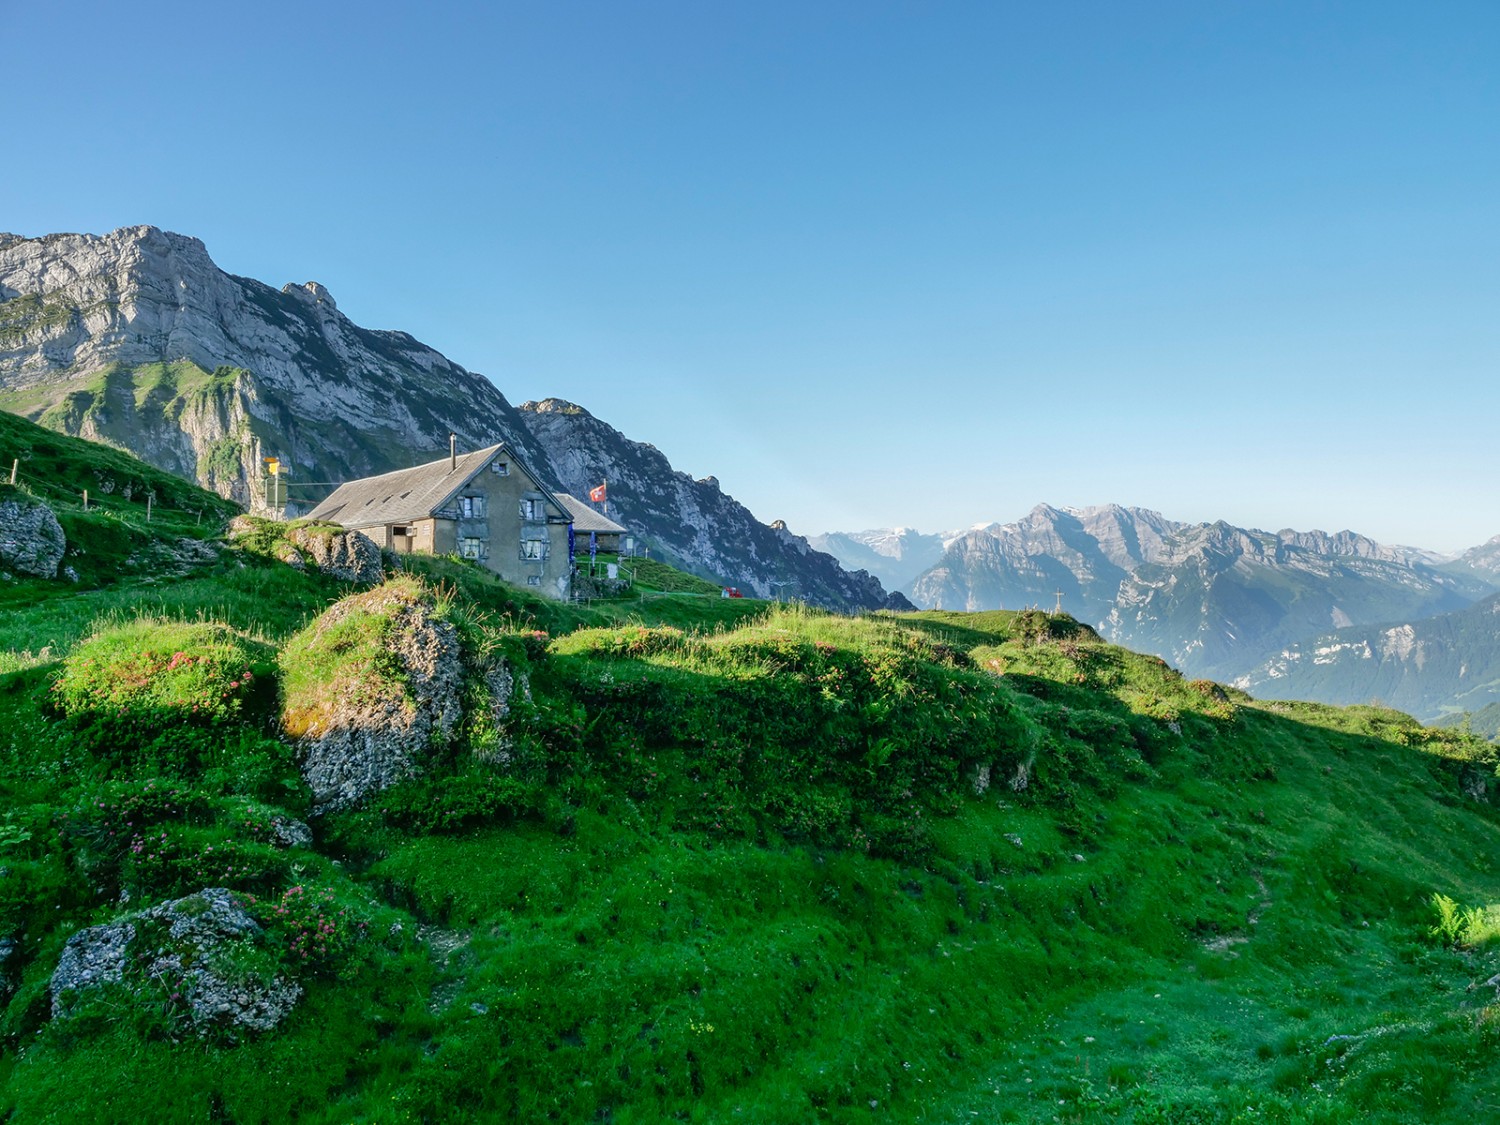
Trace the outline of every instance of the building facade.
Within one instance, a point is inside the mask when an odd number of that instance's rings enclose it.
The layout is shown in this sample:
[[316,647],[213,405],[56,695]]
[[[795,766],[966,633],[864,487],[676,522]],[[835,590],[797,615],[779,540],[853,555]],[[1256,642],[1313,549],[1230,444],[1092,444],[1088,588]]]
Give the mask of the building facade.
[[504,443],[478,451],[449,457],[420,466],[345,483],[308,513],[308,518],[326,520],[366,534],[383,548],[399,553],[452,554],[471,559],[514,585],[531,588],[544,596],[561,599],[568,597],[572,569],[568,546],[569,513]]

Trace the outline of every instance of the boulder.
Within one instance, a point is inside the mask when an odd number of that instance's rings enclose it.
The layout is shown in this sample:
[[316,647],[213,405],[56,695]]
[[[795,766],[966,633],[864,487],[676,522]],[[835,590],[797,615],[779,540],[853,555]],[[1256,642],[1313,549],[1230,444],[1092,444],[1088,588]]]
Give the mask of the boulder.
[[385,578],[380,548],[369,537],[358,531],[333,530],[325,526],[298,527],[288,533],[287,540],[311,559],[320,572],[359,585],[372,585],[382,582]]
[[55,515],[47,505],[22,492],[7,489],[0,496],[0,564],[25,575],[46,578],[55,578],[66,547],[65,535]]
[[226,888],[207,888],[190,896],[164,903],[115,922],[83,929],[69,938],[50,983],[52,1017],[66,1018],[86,991],[104,984],[129,984],[143,1003],[160,1003],[164,992],[171,1002],[179,1003],[198,1034],[231,1027],[268,1032],[284,1019],[301,995],[301,986],[277,974],[244,971],[242,949],[259,941],[263,930]]
[[370,795],[417,774],[424,759],[453,736],[461,716],[464,673],[459,637],[453,625],[436,615],[432,594],[413,579],[399,579],[337,602],[288,644],[282,653],[283,727],[298,743],[302,756],[302,771],[315,799],[314,812],[319,815],[351,807]]

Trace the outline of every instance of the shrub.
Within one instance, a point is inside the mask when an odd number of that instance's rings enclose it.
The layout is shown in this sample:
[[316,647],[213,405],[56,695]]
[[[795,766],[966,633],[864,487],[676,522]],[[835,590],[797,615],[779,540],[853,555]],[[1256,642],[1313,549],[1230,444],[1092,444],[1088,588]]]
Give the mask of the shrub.
[[382,794],[375,807],[389,824],[419,833],[454,832],[485,823],[505,823],[540,812],[544,805],[544,797],[537,787],[520,779],[488,770],[477,770],[444,777],[426,778],[396,786]]
[[368,921],[361,912],[340,901],[333,886],[296,884],[275,895],[261,899],[246,895],[246,906],[268,932],[280,950],[283,961],[298,975],[321,975],[347,980],[357,972],[359,964],[356,954],[369,929]]
[[52,689],[55,705],[68,717],[101,719],[133,735],[186,723],[201,725],[221,724],[238,718],[256,694],[268,668],[269,647],[223,624],[170,622],[143,618],[126,624],[107,626],[81,643],[65,661]]

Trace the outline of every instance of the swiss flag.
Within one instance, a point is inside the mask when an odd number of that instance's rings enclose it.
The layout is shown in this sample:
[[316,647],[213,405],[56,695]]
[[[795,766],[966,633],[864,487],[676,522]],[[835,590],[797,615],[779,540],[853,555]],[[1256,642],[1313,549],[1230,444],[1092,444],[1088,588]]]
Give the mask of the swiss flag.
[[589,494],[591,502],[600,503],[604,503],[607,498],[607,483],[601,483],[600,485],[591,489]]

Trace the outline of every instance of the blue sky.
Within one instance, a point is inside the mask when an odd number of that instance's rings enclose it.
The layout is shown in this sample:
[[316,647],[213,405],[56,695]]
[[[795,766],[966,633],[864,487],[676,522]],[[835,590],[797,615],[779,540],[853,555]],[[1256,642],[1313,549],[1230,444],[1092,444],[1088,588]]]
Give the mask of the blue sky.
[[359,324],[405,330],[494,381],[513,402],[553,395],[574,400],[696,476],[711,474],[763,519],[785,518],[800,533],[904,524],[930,531],[1017,517],[1035,504],[1123,503],[1267,528],[1352,528],[1388,541],[1457,550],[1500,533],[1500,62],[1500,5],[1493,3],[801,3],[194,4],[0,3],[10,129],[0,190],[0,228],[28,235],[149,223],[201,237],[223,269],[273,282],[320,280]]

